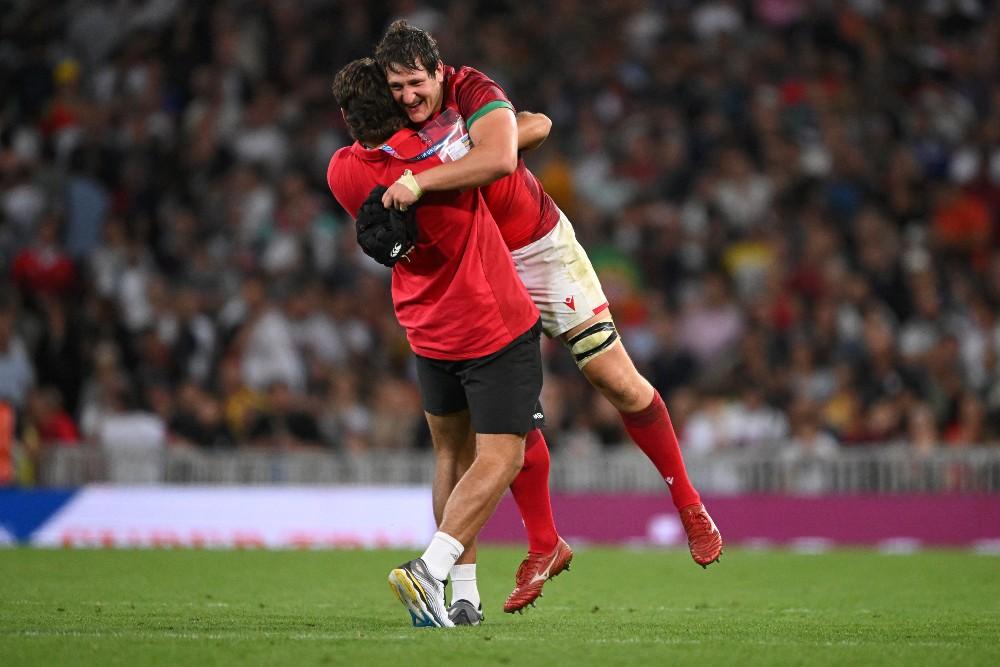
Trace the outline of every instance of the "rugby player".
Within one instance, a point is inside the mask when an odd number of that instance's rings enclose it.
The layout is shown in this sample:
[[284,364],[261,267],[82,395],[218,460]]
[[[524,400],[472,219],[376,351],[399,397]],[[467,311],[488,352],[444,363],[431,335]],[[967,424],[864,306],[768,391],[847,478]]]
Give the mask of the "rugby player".
[[[444,598],[445,581],[455,563],[471,545],[507,487],[523,467],[526,434],[535,430],[543,418],[538,401],[542,378],[539,338],[541,329],[538,312],[517,275],[497,227],[477,189],[428,195],[414,211],[418,240],[392,268],[392,295],[395,313],[416,356],[422,402],[432,431],[435,436],[435,454],[458,460],[472,430],[475,435],[475,455],[459,479],[451,480],[447,495],[438,492],[446,486],[435,479],[435,513],[439,528],[423,555],[390,571],[388,582],[409,611],[415,626],[453,627]],[[337,75],[332,88],[356,143],[337,151],[330,161],[327,177],[329,188],[342,207],[360,222],[373,188],[395,182],[409,167],[418,173],[441,162],[434,156],[408,163],[398,156],[422,152],[422,139],[409,127],[388,93],[383,71],[369,58],[348,63]],[[386,212],[376,198],[377,210]]]
[[[577,241],[571,225],[518,155],[518,136],[513,106],[499,85],[474,68],[445,66],[432,35],[401,20],[391,24],[376,47],[376,60],[384,69],[393,97],[445,164],[417,173],[403,175],[382,196],[386,207],[409,208],[424,196],[443,191],[480,187],[521,277],[540,312],[545,334],[563,340],[586,378],[616,407],[632,440],[648,456],[664,480],[687,535],[692,559],[704,567],[719,560],[723,549],[722,536],[689,479],[669,414],[661,396],[635,367],[620,340],[599,281],[587,255]],[[529,531],[529,553],[516,574],[516,586],[504,606],[507,612],[519,610],[539,596],[549,568],[566,544],[549,539],[542,551],[535,551]]]

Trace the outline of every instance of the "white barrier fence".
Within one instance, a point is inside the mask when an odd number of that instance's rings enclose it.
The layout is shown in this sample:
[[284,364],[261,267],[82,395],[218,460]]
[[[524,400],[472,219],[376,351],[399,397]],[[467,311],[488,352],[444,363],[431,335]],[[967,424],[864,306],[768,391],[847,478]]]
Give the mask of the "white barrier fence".
[[[80,447],[51,449],[39,461],[37,481],[44,486],[73,487],[91,483],[131,484],[266,485],[284,484],[389,485],[427,485],[433,477],[433,455],[425,451],[379,452],[350,456],[332,452],[282,452],[255,450],[205,451],[178,448],[144,449]],[[841,450],[836,456],[823,459],[792,458],[781,448],[764,451],[732,451],[686,459],[691,478],[702,493],[996,493],[1000,492],[1000,447],[939,450],[928,456],[918,457],[903,444]],[[663,482],[647,459],[635,447],[623,446],[584,456],[558,451],[552,453],[551,485],[559,491],[648,491],[662,489]]]

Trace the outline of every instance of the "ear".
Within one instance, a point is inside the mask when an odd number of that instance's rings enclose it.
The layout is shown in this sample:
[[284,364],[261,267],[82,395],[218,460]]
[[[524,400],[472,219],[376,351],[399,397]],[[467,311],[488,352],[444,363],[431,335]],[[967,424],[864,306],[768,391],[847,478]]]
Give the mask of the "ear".
[[433,76],[435,80],[439,81],[443,81],[443,70],[444,68],[443,61],[439,60]]

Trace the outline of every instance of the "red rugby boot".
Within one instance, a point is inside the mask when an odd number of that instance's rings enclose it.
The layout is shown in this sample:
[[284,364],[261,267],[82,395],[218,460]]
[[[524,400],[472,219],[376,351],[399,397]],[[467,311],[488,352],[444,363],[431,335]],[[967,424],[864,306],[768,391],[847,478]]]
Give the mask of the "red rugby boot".
[[688,538],[688,542],[691,555],[695,562],[705,568],[711,563],[719,561],[723,550],[723,540],[720,532],[702,504],[698,503],[687,506],[680,510],[680,518]]
[[547,580],[553,578],[563,571],[568,569],[573,556],[570,546],[560,537],[552,552],[544,553],[529,552],[518,568],[515,578],[516,584],[514,589],[505,601],[504,612],[511,613],[521,610],[541,596],[542,587]]

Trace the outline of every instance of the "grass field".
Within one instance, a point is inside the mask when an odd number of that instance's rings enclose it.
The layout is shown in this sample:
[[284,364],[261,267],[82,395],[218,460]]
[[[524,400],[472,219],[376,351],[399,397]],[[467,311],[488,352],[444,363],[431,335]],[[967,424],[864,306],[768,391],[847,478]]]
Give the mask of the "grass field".
[[579,550],[571,571],[550,582],[538,607],[522,615],[503,615],[501,606],[522,553],[512,549],[483,549],[478,570],[488,622],[481,627],[450,630],[414,629],[384,580],[390,568],[411,557],[411,552],[119,551],[48,551],[0,549],[0,665],[455,665],[560,665],[903,664],[907,665],[1000,664],[1000,557],[936,551],[903,556],[849,550],[811,556],[778,551],[730,551],[721,563],[703,571],[682,551]]

